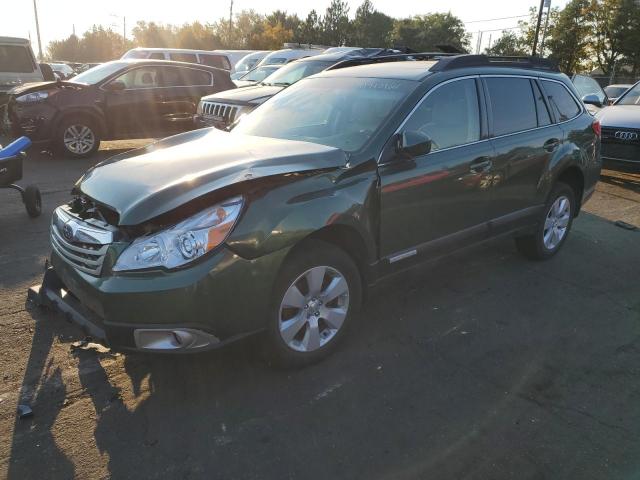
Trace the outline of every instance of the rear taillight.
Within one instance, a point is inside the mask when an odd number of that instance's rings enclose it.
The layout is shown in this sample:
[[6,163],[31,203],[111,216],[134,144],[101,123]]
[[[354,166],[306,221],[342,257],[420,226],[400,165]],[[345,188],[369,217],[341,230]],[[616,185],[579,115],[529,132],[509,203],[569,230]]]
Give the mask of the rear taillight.
[[592,124],[592,128],[595,134],[599,137],[601,137],[601,125],[599,121],[597,120],[595,120]]

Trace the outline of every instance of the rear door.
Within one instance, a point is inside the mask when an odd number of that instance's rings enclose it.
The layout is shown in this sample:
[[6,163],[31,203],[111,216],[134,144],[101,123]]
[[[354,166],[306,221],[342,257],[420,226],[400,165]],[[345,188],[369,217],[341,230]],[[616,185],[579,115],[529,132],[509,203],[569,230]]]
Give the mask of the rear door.
[[160,127],[165,134],[169,134],[184,131],[192,128],[194,116],[199,102],[202,97],[212,92],[215,81],[213,73],[204,69],[193,67],[160,66],[162,87],[159,98]]
[[491,223],[495,234],[529,223],[544,200],[541,196],[541,179],[552,157],[562,144],[563,132],[554,122],[536,78],[513,76],[487,76],[482,78],[487,98],[488,112],[491,141],[496,153],[493,164],[492,192],[490,206]]
[[380,229],[381,256],[388,258],[390,263],[417,254],[428,256],[484,238],[487,232],[488,206],[490,197],[489,182],[493,152],[491,144],[485,137],[478,78],[467,77],[443,83],[431,90],[416,107],[399,129],[399,133],[412,132],[429,137],[432,141],[431,153],[412,158],[403,158],[394,153],[385,154],[379,167],[381,212]]
[[[105,109],[108,126],[114,138],[156,137],[161,129],[162,94],[163,90],[160,81],[160,71],[158,66],[143,66],[130,69],[101,87],[105,92]],[[117,81],[124,85],[124,90],[112,91],[109,85]]]

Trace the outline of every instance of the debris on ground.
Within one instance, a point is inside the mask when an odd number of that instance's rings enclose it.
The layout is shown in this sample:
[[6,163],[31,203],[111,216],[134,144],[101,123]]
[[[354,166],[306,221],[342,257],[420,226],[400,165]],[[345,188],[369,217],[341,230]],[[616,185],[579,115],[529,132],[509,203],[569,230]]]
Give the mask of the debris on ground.
[[85,339],[71,343],[71,349],[75,351],[76,350],[92,350],[98,353],[109,353],[112,351],[107,347],[98,343],[92,342],[90,338],[85,338]]
[[23,404],[19,404],[17,410],[18,418],[22,419],[30,417],[34,414],[30,406]]
[[638,227],[634,225],[628,223],[621,220],[618,220],[614,222],[614,226],[615,225],[621,228],[632,231],[638,230]]

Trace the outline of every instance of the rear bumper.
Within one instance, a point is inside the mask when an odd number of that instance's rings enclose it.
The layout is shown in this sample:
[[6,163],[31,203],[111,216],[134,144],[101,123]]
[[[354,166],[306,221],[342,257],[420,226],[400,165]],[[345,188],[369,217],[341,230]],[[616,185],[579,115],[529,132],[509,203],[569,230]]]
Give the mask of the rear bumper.
[[193,268],[173,272],[151,272],[132,275],[97,277],[77,271],[54,252],[46,269],[42,284],[29,289],[29,299],[34,303],[60,312],[96,340],[117,350],[131,350],[164,353],[187,353],[213,349],[263,330],[266,325],[273,280],[287,251],[279,251],[254,260],[242,259],[225,248]]

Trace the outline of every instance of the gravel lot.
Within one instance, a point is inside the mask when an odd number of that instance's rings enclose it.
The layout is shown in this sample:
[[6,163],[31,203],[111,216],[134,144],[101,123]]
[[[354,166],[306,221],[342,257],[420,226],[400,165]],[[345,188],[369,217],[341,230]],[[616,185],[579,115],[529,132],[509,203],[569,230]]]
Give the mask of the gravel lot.
[[[26,163],[24,183],[38,183],[44,194],[45,211],[40,219],[29,220],[15,192],[1,191],[0,240],[0,477],[13,479],[72,478],[164,478],[285,479],[521,478],[632,479],[640,470],[640,231],[627,231],[612,224],[616,219],[640,226],[640,174],[605,169],[596,193],[576,222],[564,250],[549,262],[531,263],[518,256],[511,241],[499,241],[408,274],[375,289],[342,350],[323,363],[298,371],[274,371],[261,360],[252,341],[200,356],[119,355],[97,347],[75,348],[72,343],[82,339],[80,331],[56,314],[25,308],[26,289],[39,281],[48,246],[47,230],[51,210],[66,200],[72,184],[92,162],[57,158],[32,152]],[[94,162],[134,143],[107,143]],[[17,403],[29,403],[34,413],[30,419],[16,419]]]

